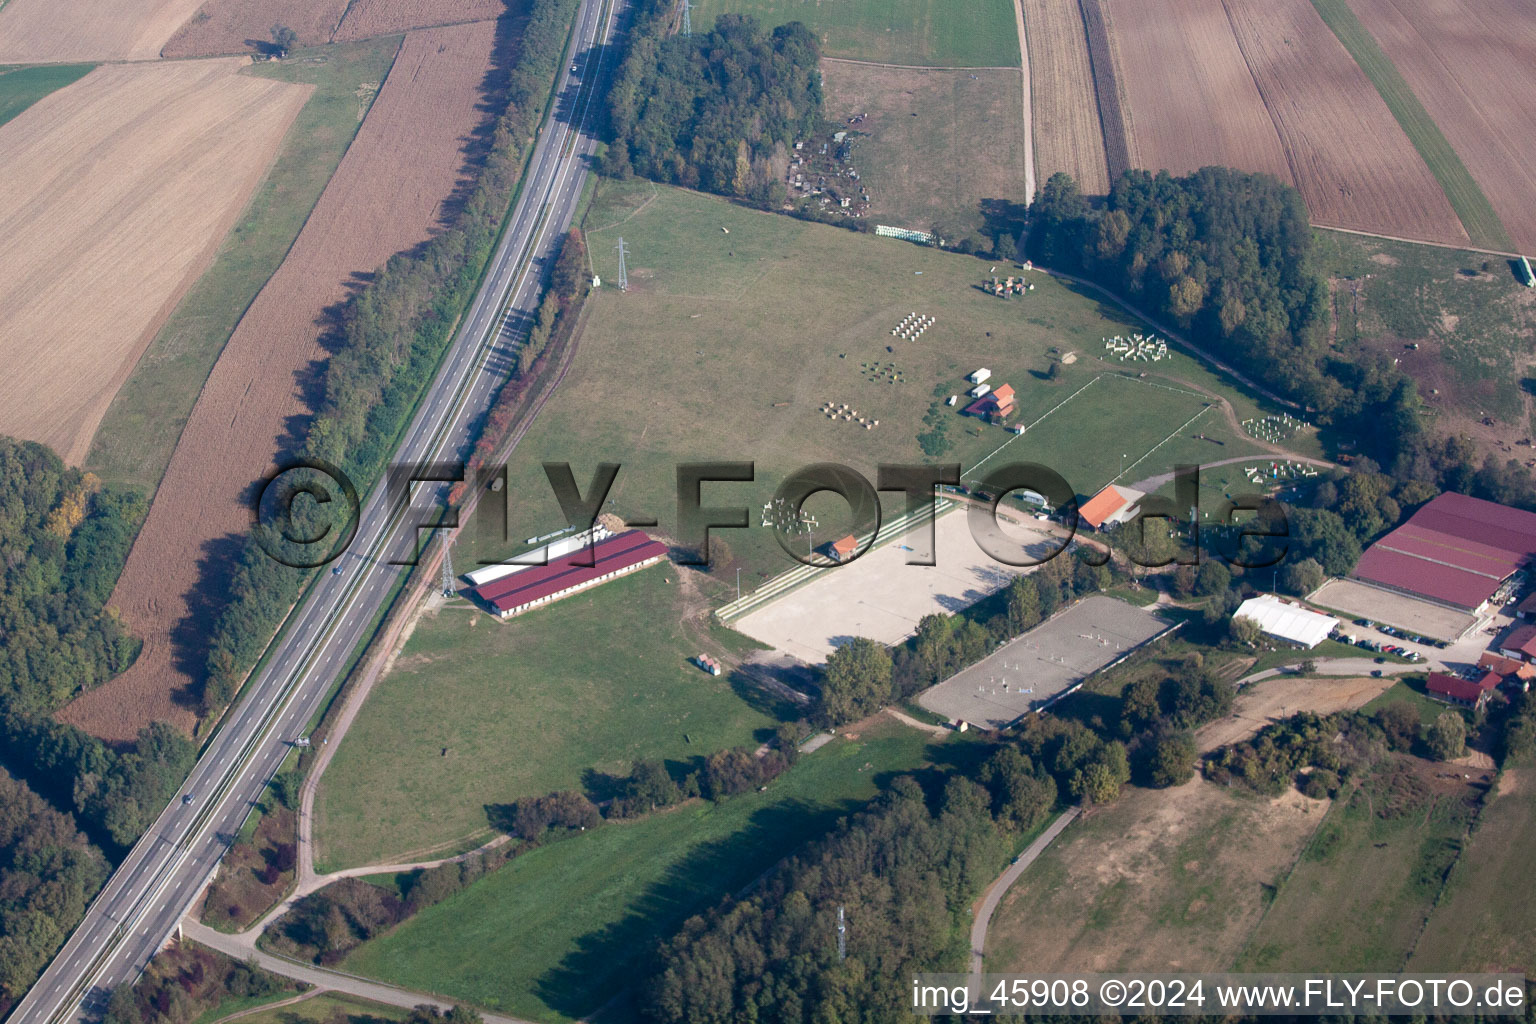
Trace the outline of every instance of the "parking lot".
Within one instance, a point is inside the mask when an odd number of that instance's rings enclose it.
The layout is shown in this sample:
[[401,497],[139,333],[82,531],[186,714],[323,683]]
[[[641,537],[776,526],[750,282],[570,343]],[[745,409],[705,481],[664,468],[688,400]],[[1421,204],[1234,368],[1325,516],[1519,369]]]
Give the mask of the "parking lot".
[[1346,613],[1351,618],[1361,617],[1439,640],[1453,641],[1478,625],[1478,620],[1469,614],[1352,580],[1342,578],[1330,580],[1308,598],[1312,603]]
[[1170,629],[1172,624],[1151,610],[1098,594],[1082,600],[1005,645],[986,658],[920,694],[918,704],[938,715],[988,728],[1001,728],[1029,712],[1041,709],[1093,673],[1114,662],[1142,644]]

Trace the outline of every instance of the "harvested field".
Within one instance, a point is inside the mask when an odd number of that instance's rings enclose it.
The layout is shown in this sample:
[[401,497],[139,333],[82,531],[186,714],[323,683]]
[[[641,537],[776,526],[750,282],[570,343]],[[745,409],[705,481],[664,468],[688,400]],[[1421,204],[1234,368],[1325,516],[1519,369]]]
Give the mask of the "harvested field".
[[231,538],[243,533],[249,522],[244,490],[268,470],[288,431],[303,423],[308,411],[301,391],[324,351],[319,342],[328,308],[344,300],[352,287],[391,256],[431,236],[459,182],[483,116],[481,86],[491,64],[497,23],[481,23],[409,33],[382,89],[346,155],[281,267],[259,294],[225,348],[195,406],[111,600],[145,647],[131,670],[64,708],[61,717],[107,739],[129,738],[152,719],[167,719],[186,729],[193,714],[175,700],[196,682],[191,668],[201,661],[199,626],[192,611],[197,594],[220,589]]
[[200,0],[8,0],[0,9],[0,63],[42,63],[120,59],[152,59],[158,56],[162,46],[197,9]]
[[236,74],[245,60],[107,66],[42,99],[0,129],[0,358],[8,368],[0,387],[0,432],[47,443],[73,464],[79,464],[112,397],[180,297],[206,266],[276,153],[285,133],[311,89]]
[[1536,11],[1520,0],[1490,0],[1470,6],[1446,0],[1353,0],[1350,6],[1405,79],[1487,197],[1517,246],[1527,250],[1536,249],[1536,211],[1529,199],[1536,191],[1536,167],[1531,160],[1531,140],[1536,137],[1536,112],[1529,101],[1536,86]]
[[1227,969],[1264,913],[1266,890],[1282,880],[1323,818],[1326,802],[1309,800],[1292,789],[1272,800],[1215,785],[1198,777],[1183,786],[1160,790],[1128,789],[1116,803],[1094,811],[1073,825],[1014,883],[993,917],[987,943],[986,970],[1049,973],[1080,971],[1207,971]]
[[1032,111],[1037,180],[1042,183],[1057,171],[1070,174],[1086,194],[1107,194],[1109,182],[1102,127],[1099,117],[1083,21],[1077,5],[1056,0],[1022,0],[1030,55]]
[[1103,137],[1110,183],[1130,167],[1123,109],[1124,105],[1111,53],[1108,30],[1100,0],[1079,0],[1085,31],[1099,118],[1103,129]]
[[354,0],[334,32],[334,41],[345,41],[394,33],[417,28],[499,18],[511,9],[521,9],[526,5],[520,0],[425,0]]
[[1292,176],[1316,223],[1448,243],[1466,243],[1467,235],[1441,188],[1396,121],[1378,92],[1307,0],[1278,0],[1272,3],[1230,0],[1225,4],[1236,40],[1272,117],[1291,164]]
[[[854,161],[872,198],[871,216],[883,223],[939,228],[942,235],[957,238],[984,227],[981,201],[1023,197],[1025,190],[1025,139],[1021,107],[1020,71],[983,69],[976,72],[893,68],[828,59],[822,63],[828,116],[843,121],[857,113],[866,114],[858,129]],[[963,153],[967,163],[966,174],[954,174],[954,158]]]
[[297,34],[299,45],[309,46],[328,42],[347,9],[347,0],[208,0],[164,45],[161,55],[170,58],[228,53],[249,53],[271,43],[271,29],[276,22],[286,25]]
[[1293,179],[1278,133],[1234,37],[1223,7],[1201,0],[1104,0],[1114,65],[1127,100],[1125,111],[1131,166],[1183,174],[1214,163],[1268,173],[1288,182]]

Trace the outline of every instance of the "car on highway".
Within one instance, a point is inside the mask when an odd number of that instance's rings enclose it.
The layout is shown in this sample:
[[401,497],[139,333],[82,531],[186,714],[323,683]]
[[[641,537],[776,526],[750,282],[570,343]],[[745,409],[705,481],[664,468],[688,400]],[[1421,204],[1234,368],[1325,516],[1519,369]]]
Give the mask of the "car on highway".
[[183,805],[189,805],[193,802],[194,798],[192,793],[183,794],[182,801]]

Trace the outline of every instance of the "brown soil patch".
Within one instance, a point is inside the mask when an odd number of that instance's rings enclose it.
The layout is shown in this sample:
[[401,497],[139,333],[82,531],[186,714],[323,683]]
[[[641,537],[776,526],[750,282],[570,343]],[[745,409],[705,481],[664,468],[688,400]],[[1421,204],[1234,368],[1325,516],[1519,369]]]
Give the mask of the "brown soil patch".
[[1207,165],[1222,165],[1269,173],[1289,182],[1292,176],[1278,133],[1244,59],[1222,6],[1204,0],[1105,0],[1116,75],[1124,85],[1131,161],[1134,167],[1185,174]]
[[1272,801],[1236,793],[1198,778],[1183,786],[1165,790],[1128,790],[1115,804],[1097,811],[1065,833],[1012,887],[993,919],[988,939],[988,970],[1042,972],[1164,970],[1197,971],[1227,968],[1257,923],[1264,908],[1264,891],[1282,879],[1323,816],[1325,802],[1311,801],[1292,790]]
[[208,0],[164,45],[161,54],[169,58],[224,53],[249,53],[271,42],[271,28],[279,22],[295,31],[300,46],[328,43],[347,9],[347,0]]
[[1536,110],[1529,101],[1536,88],[1536,10],[1522,0],[1490,0],[1468,5],[1449,0],[1351,0],[1352,8],[1402,74],[1489,199],[1518,248],[1536,249],[1536,207],[1530,200],[1536,192],[1536,167],[1531,158],[1531,140],[1536,137]]
[[1077,4],[1060,0],[1023,0],[1031,75],[1032,127],[1038,183],[1043,184],[1053,173],[1066,172],[1075,179],[1084,193],[1101,195],[1109,190],[1108,168],[1083,20]]
[[1234,35],[1272,118],[1290,161],[1294,183],[1303,195],[1314,222],[1433,241],[1464,244],[1468,237],[1441,189],[1371,83],[1307,0],[1274,0],[1265,4],[1244,0],[1224,0]]
[[1250,738],[1262,727],[1301,711],[1326,714],[1359,708],[1390,688],[1396,680],[1392,676],[1330,677],[1300,678],[1283,675],[1264,679],[1246,686],[1240,691],[1232,715],[1201,727],[1196,736],[1200,749],[1205,752]]
[[107,66],[44,98],[0,129],[0,360],[7,368],[0,385],[0,432],[43,442],[77,465],[112,398],[179,299],[207,265],[263,175],[311,89],[237,74],[243,58],[182,63]]
[[391,255],[419,243],[435,231],[470,156],[470,142],[484,119],[481,88],[492,60],[494,21],[409,33],[375,104],[284,262],[253,303],[227,345],[197,402],[111,600],[134,632],[145,639],[142,654],[129,671],[65,707],[60,717],[107,739],[127,739],[151,720],[166,719],[190,729],[194,716],[184,699],[195,685],[205,628],[192,610],[199,590],[222,588],[223,578],[203,578],[201,562],[211,561],[215,577],[227,572],[220,557],[249,526],[245,491],[270,468],[287,432],[309,415],[300,387],[325,353],[318,340],[326,325],[326,312]]
[[523,10],[526,6],[525,0],[354,0],[334,34],[334,41],[346,41],[394,33],[409,29],[499,18],[510,10]]
[[0,10],[0,63],[34,63],[156,58],[167,39],[197,10],[198,0],[10,0]]

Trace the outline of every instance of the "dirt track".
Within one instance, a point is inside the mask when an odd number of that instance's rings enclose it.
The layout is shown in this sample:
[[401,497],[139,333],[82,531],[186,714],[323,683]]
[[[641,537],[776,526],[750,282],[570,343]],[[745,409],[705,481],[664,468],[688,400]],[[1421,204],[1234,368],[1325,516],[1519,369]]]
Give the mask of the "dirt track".
[[0,129],[0,359],[8,369],[0,383],[0,431],[49,444],[71,464],[79,464],[113,396],[181,296],[205,268],[262,177],[312,88],[236,74],[247,61],[234,58],[210,61],[106,66],[44,98]]
[[1198,730],[1196,738],[1202,753],[1247,739],[1264,726],[1300,711],[1325,714],[1362,707],[1396,682],[1392,675],[1308,678],[1280,675],[1250,683],[1240,691],[1232,715],[1210,723]]
[[105,738],[124,739],[148,722],[161,717],[189,729],[194,719],[188,706],[207,624],[195,619],[202,561],[215,558],[214,585],[222,585],[222,556],[250,522],[243,492],[268,470],[286,432],[308,417],[300,384],[325,354],[318,342],[327,308],[344,300],[352,286],[392,256],[432,234],[466,163],[466,141],[481,123],[480,85],[490,62],[495,22],[411,32],[356,138],[281,267],[251,305],[217,363],[183,433],[111,601],[145,645],[138,662],[124,674],[66,707],[59,716]]

